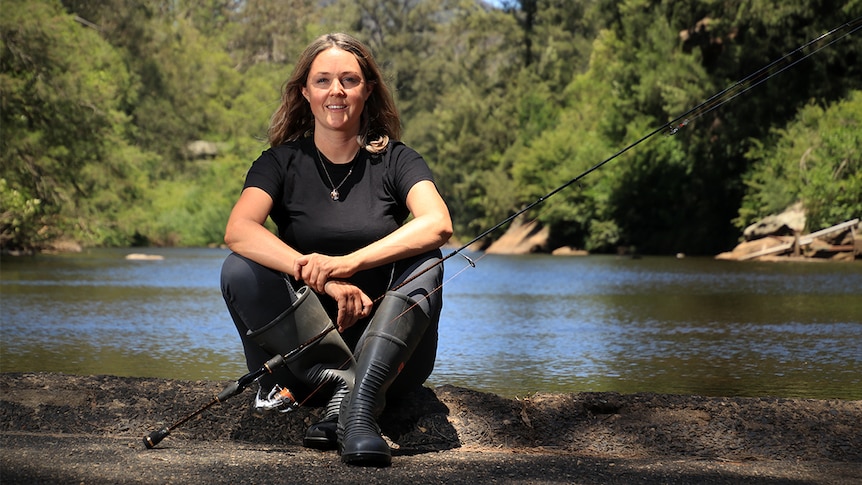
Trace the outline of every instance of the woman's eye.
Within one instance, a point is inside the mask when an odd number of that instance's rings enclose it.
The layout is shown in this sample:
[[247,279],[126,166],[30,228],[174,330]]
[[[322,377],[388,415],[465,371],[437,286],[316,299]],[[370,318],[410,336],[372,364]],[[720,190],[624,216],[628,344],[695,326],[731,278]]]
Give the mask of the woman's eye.
[[[343,88],[348,89],[354,88],[360,86],[363,82],[361,77],[357,76],[347,76],[349,77],[340,78],[338,82]],[[329,89],[334,82],[332,78],[321,77],[312,79],[312,85],[317,88],[324,89]]]
[[346,88],[350,88],[355,87],[361,84],[361,79],[357,77],[347,77],[343,79],[342,83]]

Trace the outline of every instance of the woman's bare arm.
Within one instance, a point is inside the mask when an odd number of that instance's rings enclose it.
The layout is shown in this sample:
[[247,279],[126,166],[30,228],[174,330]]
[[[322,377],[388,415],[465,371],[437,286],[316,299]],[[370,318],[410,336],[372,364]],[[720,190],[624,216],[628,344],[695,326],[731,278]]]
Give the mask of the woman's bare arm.
[[294,262],[301,254],[285,243],[264,226],[273,204],[271,196],[261,189],[254,187],[244,189],[239,199],[233,208],[228,220],[226,227],[224,240],[229,249],[262,265],[295,277],[294,270]]
[[451,237],[453,230],[448,209],[432,181],[421,181],[413,186],[407,196],[407,205],[414,218],[395,231],[375,242],[344,256],[329,256],[313,253],[295,259],[293,273],[308,284],[314,291],[322,291],[327,281],[347,278],[359,271],[376,267],[419,254],[441,247]]

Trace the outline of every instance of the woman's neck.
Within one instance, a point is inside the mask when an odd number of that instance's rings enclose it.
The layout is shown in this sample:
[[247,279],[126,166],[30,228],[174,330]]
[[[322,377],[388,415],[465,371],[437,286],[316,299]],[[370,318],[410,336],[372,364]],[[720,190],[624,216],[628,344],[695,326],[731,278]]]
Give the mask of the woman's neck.
[[332,134],[315,131],[314,136],[314,142],[319,152],[331,162],[337,164],[344,164],[349,163],[353,160],[360,148],[356,135],[350,136],[345,136],[341,134]]

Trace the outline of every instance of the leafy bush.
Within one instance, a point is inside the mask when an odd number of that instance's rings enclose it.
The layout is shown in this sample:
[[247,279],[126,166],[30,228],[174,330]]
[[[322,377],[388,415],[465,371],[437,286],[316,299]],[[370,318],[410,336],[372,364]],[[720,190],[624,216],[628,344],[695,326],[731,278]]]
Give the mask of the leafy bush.
[[806,106],[788,126],[773,131],[774,139],[773,143],[756,141],[747,155],[753,163],[752,169],[745,177],[747,191],[735,223],[741,229],[763,216],[779,212],[797,201],[802,201],[806,209],[808,230],[814,231],[862,215],[862,91],[854,91],[848,98],[824,108],[813,102]]
[[42,226],[42,209],[40,200],[32,198],[9,186],[5,178],[0,178],[0,247],[8,247],[24,249],[31,249],[41,240],[40,233]]

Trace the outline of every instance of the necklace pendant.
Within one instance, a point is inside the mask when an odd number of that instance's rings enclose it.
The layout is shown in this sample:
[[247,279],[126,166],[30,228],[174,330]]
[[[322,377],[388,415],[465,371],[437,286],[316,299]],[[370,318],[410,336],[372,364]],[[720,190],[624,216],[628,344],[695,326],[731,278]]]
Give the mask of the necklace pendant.
[[340,196],[340,195],[337,189],[333,189],[330,193],[330,195],[333,201],[338,201]]

